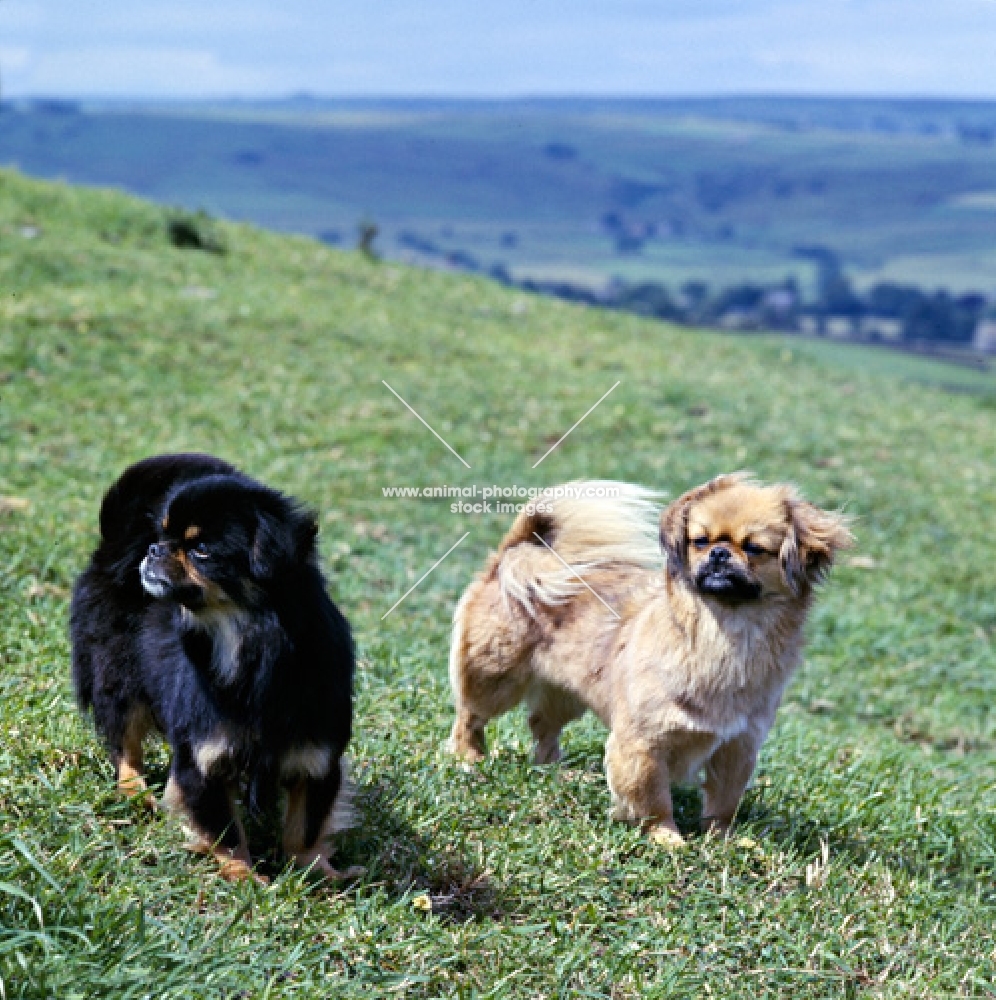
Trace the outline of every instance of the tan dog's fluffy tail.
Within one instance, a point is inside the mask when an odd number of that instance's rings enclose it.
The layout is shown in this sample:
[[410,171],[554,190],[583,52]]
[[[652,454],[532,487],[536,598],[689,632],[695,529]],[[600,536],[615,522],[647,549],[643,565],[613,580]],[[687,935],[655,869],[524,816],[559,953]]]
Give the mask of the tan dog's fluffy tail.
[[359,822],[356,806],[356,785],[351,775],[352,767],[352,760],[348,754],[343,754],[339,760],[340,772],[340,786],[335,799],[333,807],[326,821],[326,828],[329,833],[338,833],[355,828]]
[[[498,574],[504,600],[515,599],[531,614],[536,603],[551,605],[563,604],[585,587],[578,577],[597,567],[619,564],[651,569],[664,566],[659,539],[660,494],[635,485],[609,481],[583,481],[548,489],[520,514],[503,540],[497,554]],[[520,550],[522,545],[550,548],[562,564],[538,579],[533,568],[535,549]]]

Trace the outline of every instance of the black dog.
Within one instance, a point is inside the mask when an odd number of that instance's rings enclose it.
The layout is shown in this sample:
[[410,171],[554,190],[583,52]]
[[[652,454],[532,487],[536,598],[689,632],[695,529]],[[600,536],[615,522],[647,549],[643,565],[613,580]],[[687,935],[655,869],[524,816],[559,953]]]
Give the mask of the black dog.
[[250,855],[234,801],[243,794],[254,814],[273,808],[282,789],[287,791],[282,847],[298,864],[335,876],[324,853],[328,836],[340,826],[346,794],[343,753],[351,735],[353,650],[348,624],[328,596],[315,552],[316,521],[293,501],[208,455],[180,454],[154,457],[130,466],[106,494],[100,512],[101,542],[75,585],[71,616],[74,685],[81,710],[92,708],[96,727],[107,743],[121,792],[150,798],[143,776],[143,738],[154,729],[164,734],[173,751],[164,802],[181,813],[192,834],[191,848],[218,856],[225,877],[237,878],[252,874]]

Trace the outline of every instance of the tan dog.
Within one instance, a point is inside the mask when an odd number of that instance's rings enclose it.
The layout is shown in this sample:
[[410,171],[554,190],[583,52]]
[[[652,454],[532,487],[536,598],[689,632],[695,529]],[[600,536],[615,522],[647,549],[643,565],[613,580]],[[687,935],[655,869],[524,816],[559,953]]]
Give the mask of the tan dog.
[[669,785],[696,780],[704,770],[703,825],[722,832],[730,827],[789,678],[800,662],[805,618],[817,585],[831,567],[836,551],[853,543],[845,517],[812,506],[790,485],[763,486],[736,474],[720,476],[682,496],[660,514],[651,492],[621,483],[571,484],[575,494],[618,491],[613,499],[572,496],[545,503],[543,510],[521,513],[498,549],[465,592],[455,611],[449,671],[457,709],[449,747],[469,760],[483,757],[485,723],[526,700],[538,764],[559,760],[559,734],[564,725],[591,709],[610,729],[604,761],[616,819],[643,823],[656,840],[679,843]]

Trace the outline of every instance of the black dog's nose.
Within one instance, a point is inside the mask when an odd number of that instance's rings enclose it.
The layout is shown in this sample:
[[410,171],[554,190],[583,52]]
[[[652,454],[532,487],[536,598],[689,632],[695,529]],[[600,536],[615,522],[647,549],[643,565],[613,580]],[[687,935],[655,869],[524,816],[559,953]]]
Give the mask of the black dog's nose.
[[712,549],[710,553],[710,561],[717,563],[725,563],[729,561],[731,557],[731,553],[729,549],[724,546],[717,546]]
[[149,547],[148,554],[151,558],[156,559],[163,558],[167,553],[167,545],[164,543],[152,543]]

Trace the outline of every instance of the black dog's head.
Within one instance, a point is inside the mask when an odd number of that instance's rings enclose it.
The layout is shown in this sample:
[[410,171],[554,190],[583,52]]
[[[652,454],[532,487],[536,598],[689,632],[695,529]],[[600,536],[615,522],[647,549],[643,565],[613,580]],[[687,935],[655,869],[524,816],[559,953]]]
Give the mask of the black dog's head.
[[238,474],[207,476],[181,485],[167,497],[158,520],[156,541],[150,545],[139,569],[143,588],[154,597],[171,599],[195,613],[252,608],[261,601],[268,601],[282,581],[305,565],[314,563],[317,525],[313,517],[284,496]]

